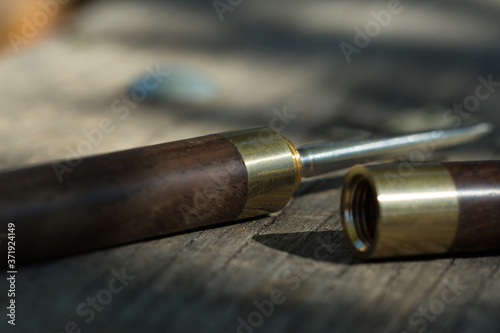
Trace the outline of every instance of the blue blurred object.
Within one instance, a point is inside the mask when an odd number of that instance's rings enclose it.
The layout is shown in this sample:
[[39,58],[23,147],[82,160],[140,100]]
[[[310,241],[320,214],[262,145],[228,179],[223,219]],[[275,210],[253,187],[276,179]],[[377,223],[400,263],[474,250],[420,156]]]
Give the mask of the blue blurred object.
[[180,67],[171,67],[161,66],[156,82],[159,84],[153,84],[151,72],[149,70],[140,78],[135,81],[129,90],[130,94],[142,95],[146,95],[145,100],[152,101],[163,103],[182,104],[199,104],[208,102],[214,99],[217,94],[217,87],[210,78],[196,70],[190,68]]

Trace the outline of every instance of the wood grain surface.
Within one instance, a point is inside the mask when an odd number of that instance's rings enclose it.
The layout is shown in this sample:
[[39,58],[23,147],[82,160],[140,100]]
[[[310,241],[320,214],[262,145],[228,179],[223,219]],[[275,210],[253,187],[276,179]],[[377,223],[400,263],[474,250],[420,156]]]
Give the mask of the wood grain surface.
[[[211,1],[104,0],[86,3],[52,35],[24,46],[18,55],[7,47],[0,59],[0,168],[6,170],[63,158],[85,138],[81,131],[96,129],[102,119],[110,119],[116,127],[84,156],[172,141],[251,126],[274,126],[296,144],[356,136],[359,130],[383,134],[469,124],[483,120],[500,127],[500,90],[496,85],[480,92],[489,94],[473,112],[453,110],[453,105],[471,101],[481,78],[498,82],[500,14],[497,1],[424,1],[400,2],[405,8],[347,63],[339,43],[354,43],[355,27],[364,28],[376,12],[387,9],[387,2],[331,1],[244,1],[224,13],[222,22]],[[500,280],[499,253],[366,263],[354,259],[344,242],[338,212],[342,174],[304,182],[285,210],[271,216],[193,231],[19,268],[16,279],[16,327],[7,324],[8,284],[3,273],[0,284],[0,332],[238,332],[242,333],[335,332],[499,332]],[[217,96],[203,103],[138,102],[129,104],[125,118],[113,112],[133,82],[159,65],[186,67],[210,78],[217,85]],[[498,133],[480,141],[437,153],[423,149],[426,158],[439,161],[500,159]],[[6,246],[6,230],[0,230],[0,247]],[[399,156],[405,172],[411,156]]]
[[[0,218],[2,230],[7,230],[9,222],[16,221],[16,236],[21,240],[16,249],[19,263],[57,257],[159,236],[234,220],[242,211],[247,199],[247,172],[242,157],[231,141],[215,134],[202,137],[161,144],[81,159],[51,163],[0,174]],[[7,247],[1,249],[2,257],[7,257]]]

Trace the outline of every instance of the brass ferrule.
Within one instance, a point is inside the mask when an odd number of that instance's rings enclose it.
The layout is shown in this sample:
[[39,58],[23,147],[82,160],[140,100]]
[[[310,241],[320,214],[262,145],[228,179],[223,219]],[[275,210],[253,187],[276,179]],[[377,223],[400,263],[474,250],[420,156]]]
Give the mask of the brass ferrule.
[[229,139],[236,146],[242,157],[248,173],[248,192],[247,201],[241,213],[236,219],[240,219],[263,215],[278,211],[284,208],[289,201],[300,183],[302,175],[302,168],[299,154],[296,148],[289,140],[268,128],[259,127],[219,134]]
[[391,164],[353,167],[346,176],[342,190],[340,211],[344,231],[347,241],[356,254],[363,259],[447,253],[454,240],[458,225],[459,215],[458,195],[453,179],[448,171],[442,164],[429,163],[420,166],[416,166],[411,170],[402,170],[400,164]]

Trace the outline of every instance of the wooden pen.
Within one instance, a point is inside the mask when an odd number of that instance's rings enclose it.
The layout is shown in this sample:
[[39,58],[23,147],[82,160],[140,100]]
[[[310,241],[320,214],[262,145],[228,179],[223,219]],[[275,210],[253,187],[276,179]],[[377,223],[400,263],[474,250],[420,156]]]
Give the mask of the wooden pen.
[[[303,177],[310,177],[345,168],[352,165],[389,157],[423,147],[440,148],[476,139],[492,130],[488,123],[470,127],[427,132],[392,138],[370,139],[307,145],[296,148],[292,142],[268,128],[255,128],[222,133],[85,158],[60,182],[56,176],[53,163],[29,167],[0,174],[0,232],[5,233],[9,224],[15,224],[17,263],[27,262],[93,250],[221,223],[264,215],[281,210],[287,204]],[[1,246],[1,253],[5,253],[6,247]]]

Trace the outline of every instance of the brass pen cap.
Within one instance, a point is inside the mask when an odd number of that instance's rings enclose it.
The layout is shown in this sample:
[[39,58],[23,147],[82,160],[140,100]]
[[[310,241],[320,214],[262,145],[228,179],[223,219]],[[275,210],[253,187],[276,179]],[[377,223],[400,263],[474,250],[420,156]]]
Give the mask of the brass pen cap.
[[341,197],[341,216],[344,232],[348,243],[358,257],[367,259],[444,253],[448,252],[454,240],[459,221],[459,209],[458,194],[451,176],[443,165],[436,163],[427,163],[413,167],[412,172],[406,170],[402,171],[400,164],[390,164],[363,166],[359,165],[352,168],[346,176]]

